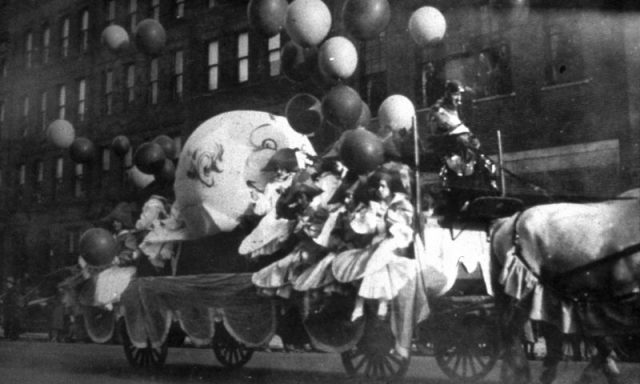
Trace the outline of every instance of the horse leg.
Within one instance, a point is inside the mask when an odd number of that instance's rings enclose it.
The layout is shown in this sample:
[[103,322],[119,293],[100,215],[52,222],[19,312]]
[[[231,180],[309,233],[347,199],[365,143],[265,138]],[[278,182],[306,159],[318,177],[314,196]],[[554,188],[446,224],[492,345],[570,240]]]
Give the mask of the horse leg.
[[[503,345],[503,362],[501,372],[501,382],[505,384],[521,384],[530,382],[531,376],[529,364],[524,350],[521,345],[521,335],[525,324],[528,319],[527,313],[518,307],[513,303],[505,303],[504,308],[499,311]],[[501,299],[512,301],[505,297]]]
[[547,323],[542,322],[539,324],[540,330],[544,337],[546,346],[546,354],[543,363],[543,371],[540,377],[541,384],[551,384],[556,379],[558,366],[563,357],[563,335],[557,327]]
[[601,370],[607,379],[608,384],[618,384],[620,372],[615,362],[615,353],[613,349],[613,342],[611,338],[605,337],[594,337],[591,341],[596,348],[597,352],[591,359],[578,381],[581,384],[588,384],[595,381],[597,373]]

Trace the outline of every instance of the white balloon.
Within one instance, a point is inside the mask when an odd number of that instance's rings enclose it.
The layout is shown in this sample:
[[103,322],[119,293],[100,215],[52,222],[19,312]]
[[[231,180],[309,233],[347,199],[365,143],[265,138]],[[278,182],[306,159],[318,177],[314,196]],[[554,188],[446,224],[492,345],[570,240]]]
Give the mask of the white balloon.
[[53,143],[56,147],[65,149],[70,147],[75,139],[75,130],[73,126],[69,121],[62,119],[57,119],[50,123],[47,129],[47,136],[51,143]]
[[410,18],[408,25],[409,32],[413,39],[418,45],[423,46],[438,42],[444,37],[446,30],[446,21],[442,13],[436,8],[429,6],[424,6],[414,11]]
[[414,123],[416,118],[415,108],[412,102],[406,97],[402,95],[396,94],[388,97],[383,101],[379,108],[378,113],[380,128],[382,129],[389,128],[393,131],[397,131],[403,129],[410,129]]
[[352,76],[356,69],[358,62],[358,54],[356,48],[350,40],[341,36],[336,36],[325,41],[320,48],[318,55],[319,66],[322,72],[327,76],[342,79],[346,79]]
[[285,28],[292,40],[298,44],[304,46],[314,46],[320,44],[326,37],[330,30],[332,21],[331,12],[324,2],[320,0],[296,0],[288,6],[285,21]]

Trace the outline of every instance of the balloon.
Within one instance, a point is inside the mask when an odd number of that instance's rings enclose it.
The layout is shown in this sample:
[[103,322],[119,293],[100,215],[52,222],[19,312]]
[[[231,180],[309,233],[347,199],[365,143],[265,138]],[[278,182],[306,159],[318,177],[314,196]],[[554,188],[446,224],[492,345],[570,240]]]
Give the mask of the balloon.
[[321,127],[323,119],[320,101],[314,96],[310,94],[304,93],[293,96],[288,102],[285,108],[285,115],[290,126],[297,132],[307,135],[314,133]]
[[66,148],[70,147],[73,142],[75,138],[75,131],[73,127],[69,121],[61,119],[57,119],[50,123],[47,130],[47,137],[56,147],[61,148]]
[[175,179],[175,172],[176,168],[174,162],[167,158],[164,162],[163,167],[155,174],[155,178],[159,181],[163,182],[168,184],[173,182]]
[[144,188],[150,184],[155,180],[154,176],[143,172],[135,166],[132,166],[128,171],[128,176],[135,186],[141,189]]
[[288,5],[287,0],[250,0],[247,9],[249,23],[251,27],[267,37],[272,37],[278,34],[284,26],[284,21]]
[[418,45],[423,46],[440,41],[444,36],[446,29],[446,20],[439,10],[430,6],[423,6],[415,11],[410,17],[408,27],[410,35]]
[[360,40],[369,40],[378,37],[382,31],[386,29],[389,23],[391,17],[390,6],[387,0],[347,0],[342,11],[342,16],[344,25],[348,32]]
[[160,145],[154,142],[145,142],[135,151],[134,158],[134,163],[138,168],[141,171],[150,175],[155,174],[161,170],[164,164],[166,157],[164,150]]
[[331,13],[328,7],[320,0],[296,0],[288,6],[285,19],[285,28],[292,40],[302,46],[313,46],[317,45],[323,41],[329,32],[332,22]]
[[82,137],[77,137],[73,142],[69,149],[70,153],[70,157],[74,162],[79,163],[87,163],[91,161],[95,158],[96,153],[96,149],[94,143],[90,140],[86,138]]
[[289,40],[283,47],[281,53],[281,70],[286,77],[295,82],[301,82],[306,80],[312,76],[318,63],[317,54],[317,49],[312,47],[308,48],[304,48]]
[[384,162],[384,146],[381,138],[369,131],[364,129],[355,129],[346,132],[339,150],[339,156],[341,160],[349,170],[359,174],[365,174],[375,169]]
[[161,146],[165,154],[166,158],[171,159],[175,159],[178,155],[177,151],[177,147],[175,141],[167,135],[158,135],[152,142],[156,143]]
[[322,112],[324,117],[332,124],[343,129],[350,129],[356,126],[362,110],[362,101],[358,93],[352,88],[343,84],[338,84],[329,90],[323,99],[322,104]]
[[311,155],[316,154],[308,138],[292,129],[287,122],[286,118],[261,111],[239,110],[217,115],[201,124],[186,141],[177,165],[174,187],[176,197],[174,206],[180,219],[185,222],[189,238],[195,238],[233,230],[250,210],[255,201],[251,198],[254,188],[262,189],[270,179],[268,174],[262,171],[277,149],[290,148],[298,148]]
[[126,50],[130,45],[130,41],[129,36],[126,30],[122,27],[118,25],[110,25],[104,29],[101,36],[102,42],[105,46],[113,52],[120,52]]
[[389,128],[394,131],[412,128],[416,118],[416,113],[413,103],[406,97],[402,95],[396,94],[387,97],[380,106],[378,111],[379,125],[381,129]]
[[358,62],[358,56],[356,48],[351,41],[344,37],[340,36],[336,36],[325,41],[320,48],[318,52],[318,61],[320,69],[326,76],[335,78],[344,79],[349,78],[355,72]]
[[356,127],[362,127],[369,128],[371,120],[371,112],[369,107],[367,103],[363,102],[362,105],[362,110],[357,122]]
[[125,136],[123,135],[119,135],[114,138],[114,139],[111,144],[111,148],[114,153],[119,156],[125,156],[129,151],[131,147],[129,139]]
[[136,45],[140,50],[149,55],[156,55],[160,53],[166,44],[167,36],[164,27],[159,22],[154,19],[144,19],[138,23],[135,29],[135,37]]
[[79,239],[79,249],[81,257],[91,266],[102,266],[110,264],[116,255],[117,249],[117,245],[113,235],[107,230],[103,228],[91,228],[84,232]]

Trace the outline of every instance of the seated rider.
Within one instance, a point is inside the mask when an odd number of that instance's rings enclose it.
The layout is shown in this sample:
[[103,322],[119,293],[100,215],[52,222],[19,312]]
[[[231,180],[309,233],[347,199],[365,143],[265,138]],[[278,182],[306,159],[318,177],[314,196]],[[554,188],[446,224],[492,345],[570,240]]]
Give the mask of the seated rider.
[[447,81],[445,85],[445,94],[431,107],[431,120],[435,125],[436,134],[433,138],[437,153],[442,162],[442,166],[439,174],[444,194],[444,207],[435,210],[437,214],[458,215],[464,212],[472,200],[478,197],[497,194],[496,171],[494,164],[487,158],[479,152],[480,142],[460,119],[458,109],[462,102],[463,85],[456,81]]

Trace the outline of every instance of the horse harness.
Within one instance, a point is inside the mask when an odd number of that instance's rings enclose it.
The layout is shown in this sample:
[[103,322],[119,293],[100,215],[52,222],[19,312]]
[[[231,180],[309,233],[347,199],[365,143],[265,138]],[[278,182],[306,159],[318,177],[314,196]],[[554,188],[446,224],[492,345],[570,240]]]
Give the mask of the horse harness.
[[[613,298],[604,298],[598,297],[589,292],[577,294],[572,294],[568,292],[560,286],[560,282],[565,281],[571,277],[583,273],[587,273],[599,266],[625,258],[634,254],[640,251],[640,242],[633,244],[602,258],[577,267],[562,273],[552,278],[545,277],[534,270],[528,260],[523,256],[521,243],[519,234],[517,230],[517,224],[524,211],[521,211],[516,214],[513,225],[512,241],[514,248],[513,253],[526,268],[541,284],[555,292],[558,296],[578,304],[582,303],[593,302],[609,301]],[[640,297],[640,289],[634,288],[631,292],[616,296],[612,299],[623,301]]]

